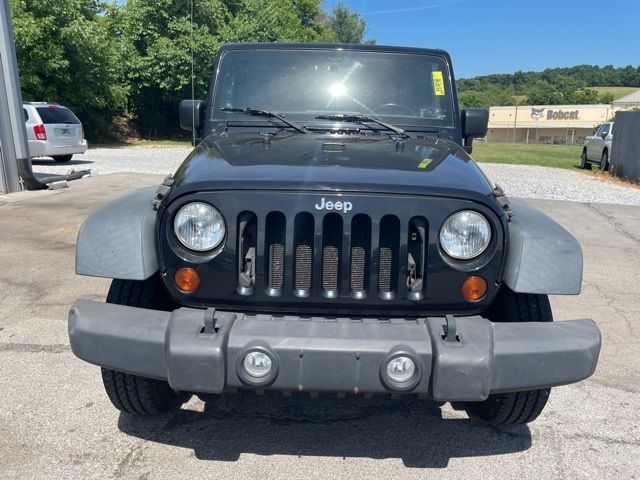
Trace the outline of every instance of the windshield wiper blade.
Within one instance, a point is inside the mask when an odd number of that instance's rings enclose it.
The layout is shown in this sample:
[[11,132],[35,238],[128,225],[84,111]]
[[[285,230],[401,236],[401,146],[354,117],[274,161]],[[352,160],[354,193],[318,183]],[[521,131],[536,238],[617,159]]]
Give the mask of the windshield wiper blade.
[[334,114],[336,115],[321,115],[314,117],[317,119],[331,120],[335,121],[359,123],[375,123],[390,131],[392,131],[399,135],[409,138],[412,136],[405,131],[405,130],[382,121],[374,117],[363,115]]
[[243,113],[250,115],[258,116],[268,118],[275,118],[299,132],[305,134],[310,132],[305,128],[295,124],[287,119],[282,115],[272,112],[266,110],[250,108],[239,108],[225,107],[220,109],[224,111]]

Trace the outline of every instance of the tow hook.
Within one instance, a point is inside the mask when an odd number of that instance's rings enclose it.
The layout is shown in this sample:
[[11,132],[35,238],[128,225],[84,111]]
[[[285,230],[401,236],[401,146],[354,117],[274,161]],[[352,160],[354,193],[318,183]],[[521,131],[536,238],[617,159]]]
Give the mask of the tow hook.
[[204,324],[202,333],[207,334],[213,334],[217,332],[215,318],[216,308],[210,307],[205,311],[204,318]]
[[444,327],[444,334],[442,337],[445,342],[450,343],[458,343],[461,341],[460,337],[457,333],[457,327],[455,317],[449,314],[445,316],[446,325],[445,323]]

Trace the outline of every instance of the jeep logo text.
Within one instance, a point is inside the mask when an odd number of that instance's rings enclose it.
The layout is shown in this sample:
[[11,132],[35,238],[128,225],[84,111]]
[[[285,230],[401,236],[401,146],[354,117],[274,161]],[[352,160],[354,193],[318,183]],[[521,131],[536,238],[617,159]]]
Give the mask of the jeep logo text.
[[323,210],[331,211],[333,210],[340,211],[345,214],[352,210],[353,206],[351,202],[345,201],[346,202],[340,201],[333,202],[331,201],[325,201],[324,196],[321,200],[320,204],[315,204],[315,208],[320,211]]

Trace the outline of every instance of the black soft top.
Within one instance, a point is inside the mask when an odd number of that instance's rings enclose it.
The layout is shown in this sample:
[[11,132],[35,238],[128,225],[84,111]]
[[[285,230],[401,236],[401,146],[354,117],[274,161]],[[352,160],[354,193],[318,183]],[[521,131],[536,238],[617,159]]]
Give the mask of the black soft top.
[[382,45],[358,44],[324,43],[289,43],[272,42],[268,43],[226,43],[221,46],[220,53],[229,50],[246,50],[303,49],[350,50],[413,54],[433,55],[445,58],[450,67],[450,55],[445,50],[439,49],[431,49],[411,47],[390,46]]

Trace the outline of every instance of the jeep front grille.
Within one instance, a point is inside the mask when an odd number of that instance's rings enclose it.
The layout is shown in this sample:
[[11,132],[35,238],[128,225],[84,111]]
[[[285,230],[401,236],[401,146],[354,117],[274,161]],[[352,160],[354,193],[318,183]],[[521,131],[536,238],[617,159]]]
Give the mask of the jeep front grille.
[[398,269],[399,239],[400,223],[397,217],[391,215],[387,215],[381,219],[380,226],[380,259],[378,277],[378,282],[380,295],[386,299],[394,298],[394,287],[397,283]]
[[[365,299],[373,295],[384,300],[394,300],[400,290],[410,300],[422,300],[425,286],[425,261],[427,254],[427,223],[423,217],[412,217],[405,226],[396,215],[387,215],[374,222],[366,213],[348,217],[333,212],[322,215],[300,212],[292,219],[279,212],[270,212],[263,220],[254,213],[244,211],[238,217],[237,259],[238,271],[238,292],[244,295],[253,295],[257,288],[263,288],[268,295],[275,297],[292,292],[297,297],[321,296],[327,298],[350,296],[355,299]],[[264,236],[256,235],[256,230],[264,231]],[[264,263],[256,268],[256,261]]]
[[342,238],[342,220],[338,214],[330,214],[325,216],[323,220],[322,243],[322,286],[324,295],[330,297],[335,297],[338,293],[338,288],[340,268],[340,258]]
[[284,283],[284,263],[286,234],[285,229],[286,222],[285,217],[281,212],[271,212],[267,217],[266,242],[267,262],[267,273],[268,277],[267,286],[269,292],[275,296],[280,293]]
[[312,215],[304,212],[297,215],[295,219],[294,239],[295,249],[295,261],[294,284],[296,293],[310,292],[312,281],[312,262],[314,235],[314,221]]
[[371,234],[371,221],[369,217],[360,213],[354,217],[352,222],[351,235],[350,290],[354,295],[363,295],[368,290],[370,262]]

